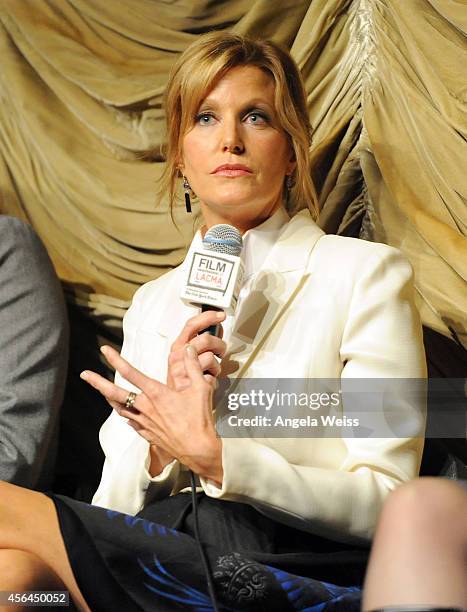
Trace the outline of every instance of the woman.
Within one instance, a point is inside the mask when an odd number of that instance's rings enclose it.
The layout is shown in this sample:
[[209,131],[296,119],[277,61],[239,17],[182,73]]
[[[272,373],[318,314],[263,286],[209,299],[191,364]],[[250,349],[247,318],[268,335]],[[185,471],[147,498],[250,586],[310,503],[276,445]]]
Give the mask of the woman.
[[[100,433],[106,459],[100,486],[91,506],[55,496],[60,528],[51,499],[14,488],[2,486],[2,565],[15,563],[10,585],[52,584],[66,586],[81,609],[170,609],[174,602],[191,609],[209,609],[204,576],[193,537],[193,517],[188,489],[190,469],[199,477],[201,534],[211,563],[218,596],[227,609],[275,610],[304,609],[314,603],[346,598],[358,608],[359,590],[350,585],[361,583],[367,555],[367,545],[386,493],[417,474],[420,462],[424,421],[422,407],[405,403],[400,421],[409,424],[404,438],[304,438],[248,439],[218,438],[212,418],[214,378],[221,376],[259,378],[424,378],[425,364],[420,325],[412,300],[412,273],[409,264],[395,248],[325,234],[315,225],[316,201],[308,170],[309,126],[303,87],[296,66],[286,52],[269,42],[257,42],[225,33],[203,35],[183,53],[170,76],[167,94],[168,139],[166,184],[173,198],[176,177],[183,174],[185,188],[198,196],[204,224],[189,249],[197,248],[203,232],[218,222],[232,224],[243,233],[246,275],[234,316],[196,310],[179,299],[183,266],[140,288],[124,321],[125,340],[121,356],[107,346],[102,351],[118,373],[114,384],[89,371],[81,376],[107,397],[114,410]],[[224,322],[224,339],[198,334],[210,324]],[[343,584],[345,588],[294,576],[287,572]]]

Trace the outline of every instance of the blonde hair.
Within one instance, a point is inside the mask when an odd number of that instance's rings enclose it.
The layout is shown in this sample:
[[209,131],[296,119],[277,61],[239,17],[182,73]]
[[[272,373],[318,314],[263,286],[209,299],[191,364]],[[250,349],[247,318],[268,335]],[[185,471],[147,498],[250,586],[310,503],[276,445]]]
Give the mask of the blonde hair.
[[183,136],[191,129],[200,105],[210,91],[229,69],[239,66],[256,66],[272,76],[275,83],[275,108],[281,127],[288,136],[295,156],[296,166],[293,176],[293,185],[289,192],[286,204],[287,211],[292,215],[300,209],[308,207],[315,221],[319,213],[316,192],[309,170],[309,148],[311,141],[311,130],[306,103],[306,95],[298,67],[287,51],[272,41],[252,39],[228,32],[211,32],[200,36],[181,54],[172,69],[165,94],[165,107],[167,126],[167,141],[165,153],[166,166],[161,176],[159,186],[161,195],[168,192],[171,209],[175,198]]

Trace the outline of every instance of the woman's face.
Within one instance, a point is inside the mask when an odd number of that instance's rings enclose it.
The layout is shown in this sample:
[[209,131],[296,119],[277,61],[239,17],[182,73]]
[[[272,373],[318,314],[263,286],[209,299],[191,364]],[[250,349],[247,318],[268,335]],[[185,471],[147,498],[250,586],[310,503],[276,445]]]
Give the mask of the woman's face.
[[285,133],[279,125],[274,106],[274,82],[271,76],[255,66],[243,66],[230,69],[210,92],[201,104],[192,127],[182,139],[182,158],[181,169],[188,179],[192,189],[199,198],[202,213],[207,227],[220,223],[228,223],[243,231],[260,224],[272,214],[281,205],[285,175],[291,173],[295,166],[292,149]]

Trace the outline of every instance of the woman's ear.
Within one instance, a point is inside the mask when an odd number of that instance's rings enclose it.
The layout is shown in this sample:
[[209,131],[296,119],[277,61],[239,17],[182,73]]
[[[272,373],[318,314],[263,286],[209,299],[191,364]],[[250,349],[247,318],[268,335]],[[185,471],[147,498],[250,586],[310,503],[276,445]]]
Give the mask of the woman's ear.
[[296,157],[294,149],[291,143],[289,143],[290,145],[290,151],[289,162],[287,168],[286,174],[292,174],[295,170],[297,166]]
[[184,166],[183,159],[181,151],[178,151],[177,155],[176,156],[175,164],[181,175],[182,174],[184,173]]
[[286,174],[291,175],[295,170],[297,166],[297,162],[295,160],[295,155],[293,155],[293,158],[291,158],[287,166],[287,169]]

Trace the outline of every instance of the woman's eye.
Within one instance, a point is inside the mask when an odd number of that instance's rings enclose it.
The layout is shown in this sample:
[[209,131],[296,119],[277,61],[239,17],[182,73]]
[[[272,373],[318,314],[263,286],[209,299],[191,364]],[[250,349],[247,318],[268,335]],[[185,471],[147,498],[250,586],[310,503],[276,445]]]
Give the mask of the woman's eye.
[[262,125],[267,123],[268,121],[268,117],[262,113],[256,112],[252,112],[254,113],[250,113],[247,117],[247,121],[255,125]]
[[209,125],[213,122],[214,118],[211,114],[207,113],[199,113],[196,118],[196,122],[201,125]]
[[[264,125],[268,123],[269,119],[264,113],[260,112],[251,112],[245,116],[244,121],[253,125]],[[209,126],[214,124],[217,118],[212,114],[208,112],[200,112],[196,117],[196,124],[203,126]]]

